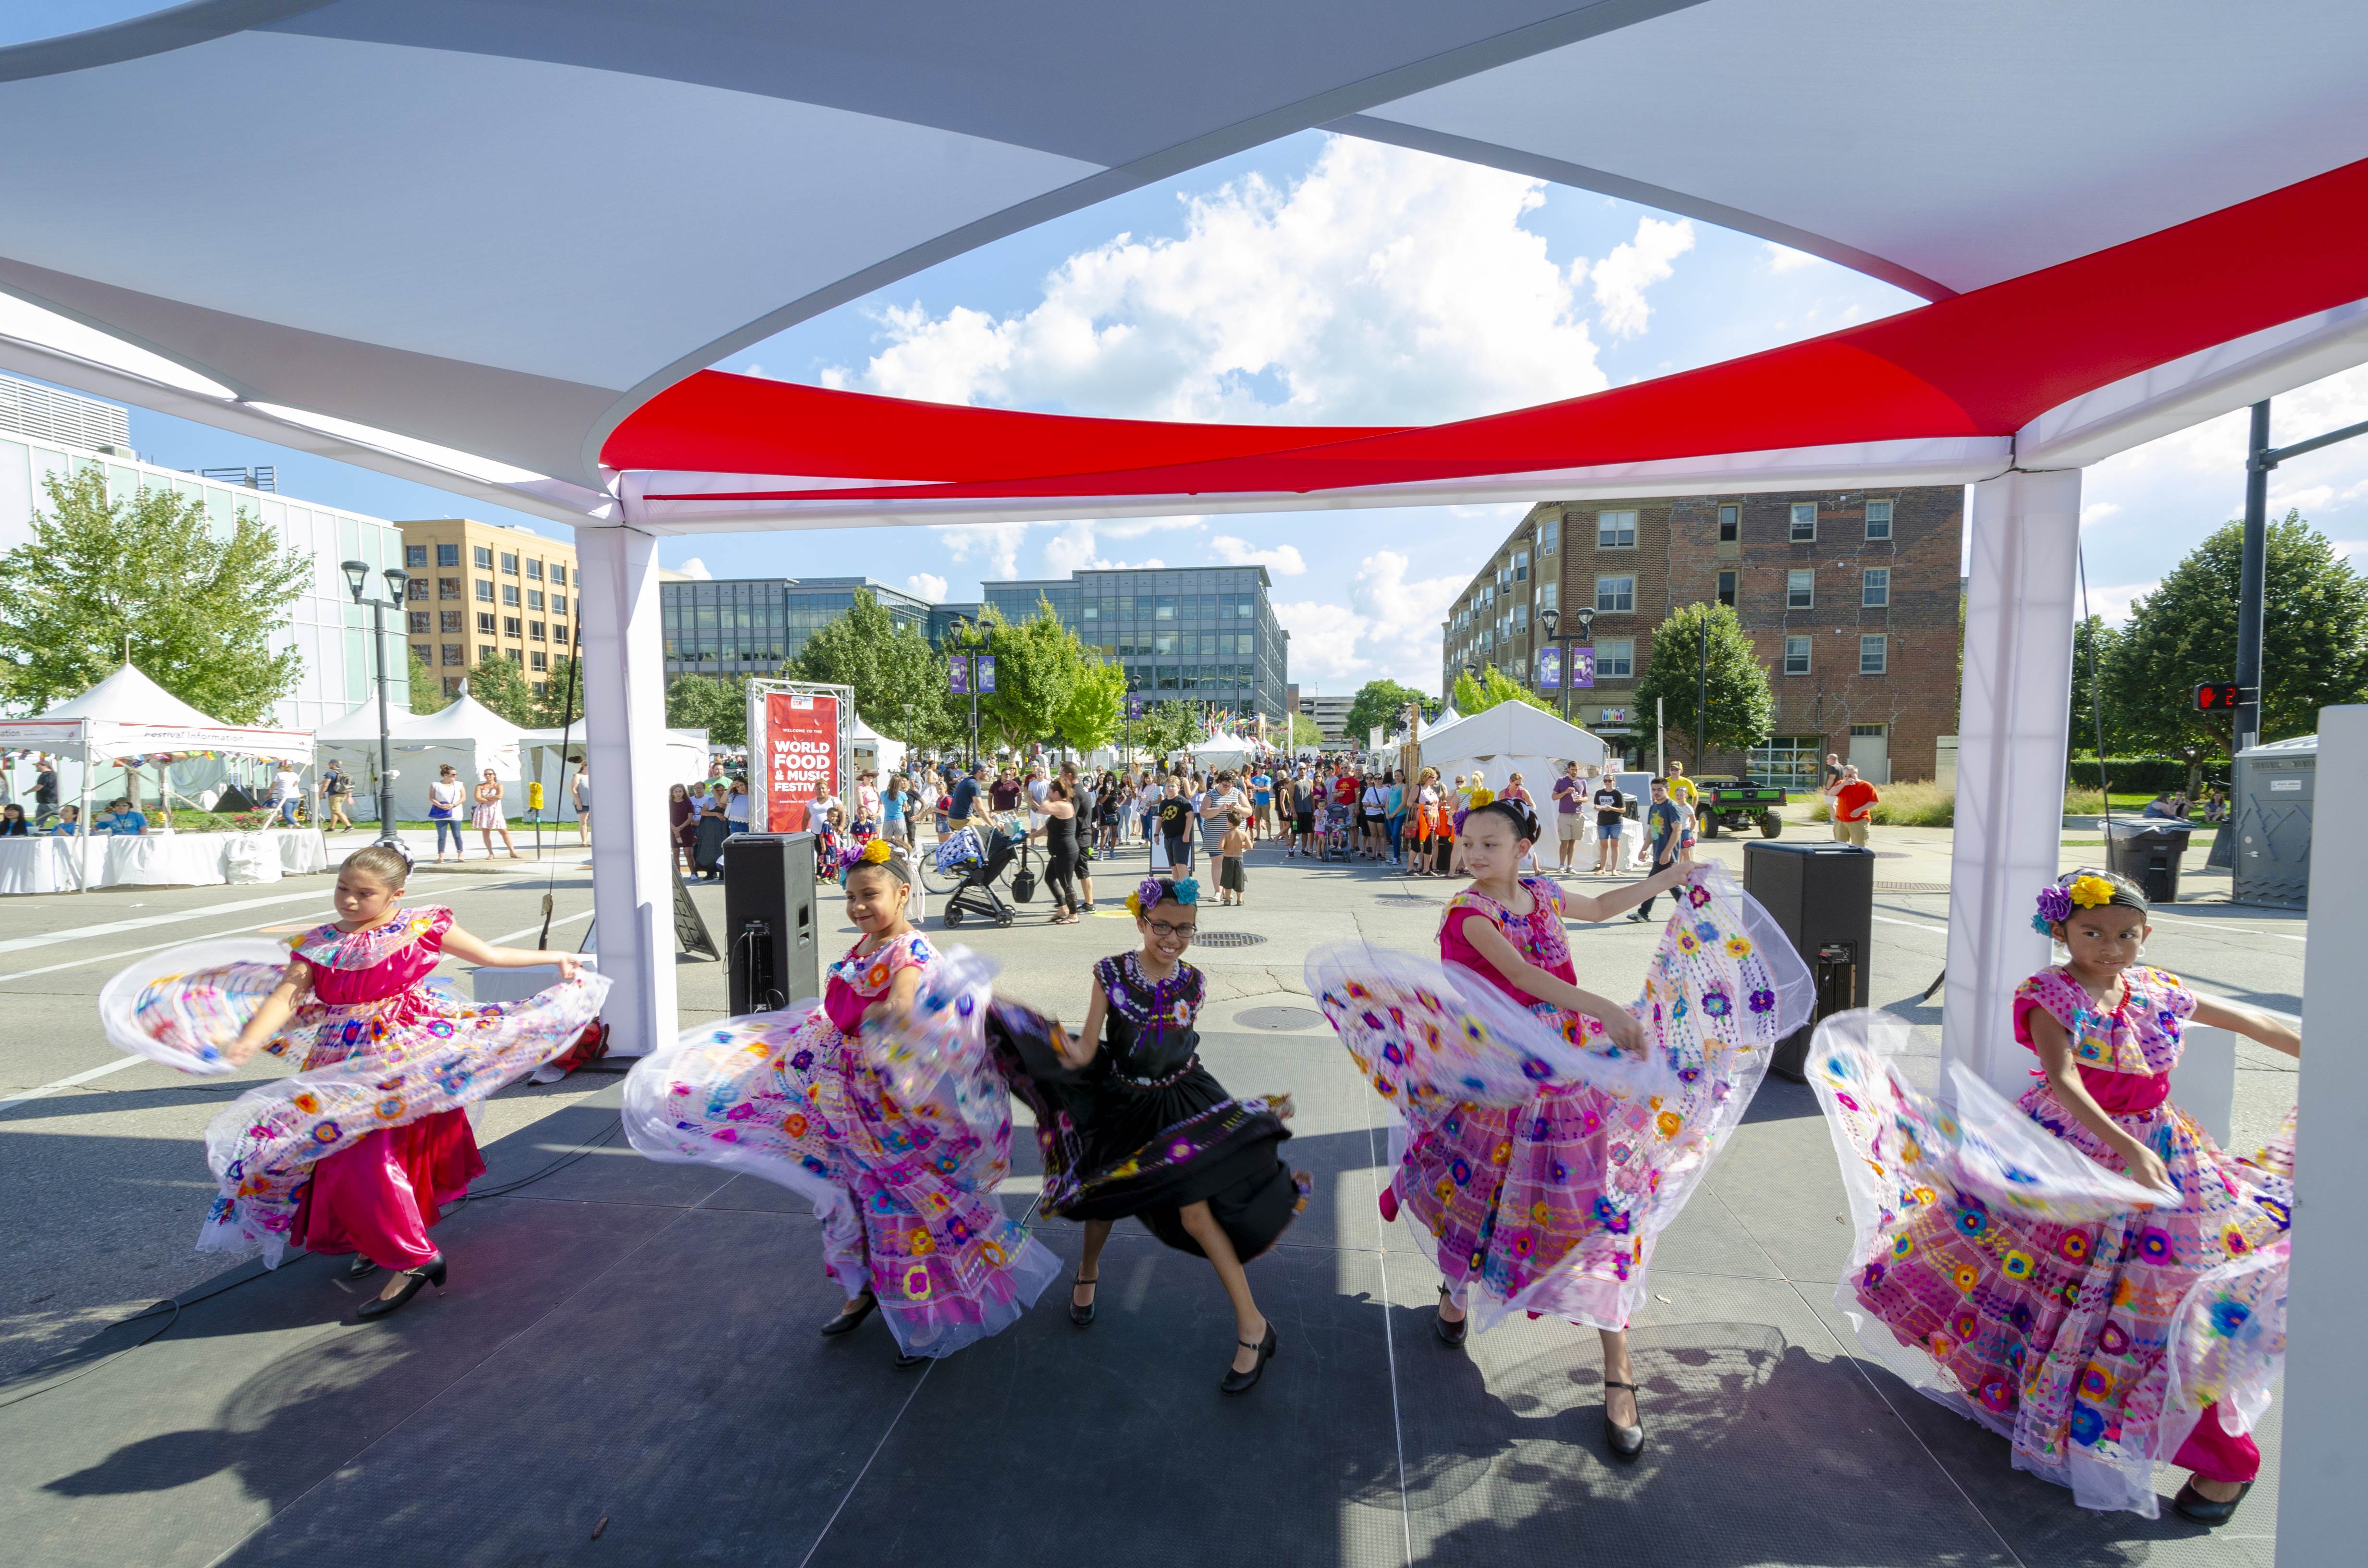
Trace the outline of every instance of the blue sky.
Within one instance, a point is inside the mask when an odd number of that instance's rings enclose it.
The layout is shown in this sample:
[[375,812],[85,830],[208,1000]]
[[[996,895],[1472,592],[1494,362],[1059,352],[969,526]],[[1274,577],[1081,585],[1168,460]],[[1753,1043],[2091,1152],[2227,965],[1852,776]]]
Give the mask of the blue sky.
[[[1916,300],[1883,283],[1748,237],[1597,195],[1311,131],[1091,208],[936,267],[732,356],[721,368],[903,395],[1067,413],[1263,421],[1423,423],[1513,407],[1666,374],[1912,307]],[[867,574],[938,597],[976,598],[982,578],[1044,576],[1095,563],[1264,562],[1292,643],[1292,675],[1304,686],[1345,691],[1377,675],[1434,687],[1440,613],[1520,512],[1515,506],[913,529],[716,535],[666,541],[666,564],[718,576]],[[2093,607],[2116,619],[2210,529],[2241,509],[2243,415],[2233,415],[2113,459],[2088,475],[2084,532]],[[278,462],[284,492],[394,518],[462,513],[564,534],[557,526],[186,422],[135,410],[134,447],[171,467]],[[2294,506],[2348,549],[2368,553],[2368,440],[2306,458],[2274,477],[2272,507]],[[2288,441],[2368,415],[2368,369],[2325,381],[2280,400],[2276,439]]]

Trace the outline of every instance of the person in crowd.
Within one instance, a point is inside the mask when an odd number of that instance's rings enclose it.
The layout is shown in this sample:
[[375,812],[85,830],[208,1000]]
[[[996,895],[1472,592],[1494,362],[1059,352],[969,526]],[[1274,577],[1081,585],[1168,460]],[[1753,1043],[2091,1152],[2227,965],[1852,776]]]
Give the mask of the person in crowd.
[[37,759],[36,766],[34,794],[35,806],[33,819],[37,827],[59,814],[60,784],[54,758],[44,754]]
[[468,794],[465,787],[460,782],[456,767],[447,764],[440,767],[438,779],[430,784],[427,790],[428,816],[435,826],[437,835],[437,864],[445,863],[444,846],[449,833],[455,860],[465,860],[461,812]]
[[970,827],[981,813],[980,799],[992,800],[988,765],[982,761],[975,764],[967,776],[958,780],[950,794],[947,820],[949,833]]
[[2216,824],[2226,823],[2230,814],[2230,794],[2226,787],[2214,786],[2208,791],[2204,808],[2204,819],[2207,824]]
[[1618,787],[1614,774],[1607,767],[1591,792],[1590,801],[1595,816],[1597,851],[1594,873],[1599,876],[1619,875],[1624,846],[1625,814],[1629,798]]
[[1194,810],[1184,790],[1184,779],[1179,776],[1171,776],[1163,797],[1156,809],[1156,824],[1167,867],[1174,873],[1190,872],[1192,858],[1192,825],[1195,819]]
[[1258,763],[1249,780],[1251,802],[1250,829],[1254,843],[1273,831],[1272,807],[1274,780],[1268,764]]
[[303,794],[302,774],[293,767],[283,762],[275,768],[271,797],[275,813],[284,825],[294,826],[300,821]]
[[728,810],[730,781],[720,776],[712,781],[700,800],[694,833],[693,865],[704,881],[719,881],[724,843],[730,835]]
[[1366,859],[1385,860],[1387,857],[1386,837],[1386,788],[1379,772],[1370,772],[1360,778],[1358,809],[1363,826],[1360,846]]
[[1390,865],[1400,865],[1404,851],[1409,787],[1395,768],[1385,771],[1384,826]]
[[999,815],[1017,811],[1024,796],[1024,790],[1017,770],[1012,765],[1007,762],[1000,767],[989,793],[991,810]]
[[1279,1157],[1292,1109],[1288,1096],[1235,1100],[1200,1061],[1197,1025],[1207,998],[1205,978],[1183,959],[1197,926],[1198,885],[1190,879],[1145,879],[1126,902],[1136,918],[1142,947],[1097,962],[1083,1027],[1074,1037],[1033,1012],[999,1000],[991,1011],[1007,1033],[1056,1053],[1028,1091],[1042,1136],[1045,1211],[1084,1224],[1081,1261],[1073,1284],[1069,1318],[1082,1330],[1097,1322],[1099,1267],[1111,1227],[1120,1219],[1134,1215],[1166,1245],[1209,1260],[1235,1316],[1235,1352],[1219,1387],[1228,1396],[1254,1388],[1278,1347],[1278,1335],[1255,1301],[1243,1266],[1269,1251],[1304,1207],[1313,1180]]
[[1081,901],[1076,881],[1081,859],[1080,819],[1070,778],[1065,775],[1050,782],[1042,811],[1046,859],[1044,881],[1053,905],[1050,925],[1075,925],[1079,919]]
[[1121,826],[1130,808],[1130,798],[1116,773],[1107,770],[1102,774],[1096,799],[1095,818],[1095,834],[1101,856],[1114,856],[1119,846]]
[[1844,766],[1841,778],[1831,797],[1832,837],[1862,847],[1867,846],[1871,812],[1880,797],[1874,787],[1862,779],[1854,765]]
[[504,849],[511,858],[525,858],[516,850],[507,824],[504,801],[505,790],[492,767],[483,769],[482,779],[473,791],[472,824],[480,831],[487,858],[493,858],[493,837],[496,833],[501,836]]
[[669,840],[677,872],[691,871],[698,809],[691,799],[689,788],[680,782],[669,786]]
[[1672,760],[1668,763],[1666,778],[1668,797],[1692,813],[1699,811],[1699,792],[1695,781],[1687,776],[1684,764],[1680,761]]
[[1246,812],[1249,801],[1247,793],[1235,786],[1234,774],[1229,770],[1217,773],[1210,788],[1203,792],[1198,806],[1199,820],[1203,838],[1203,847],[1212,860],[1220,854],[1219,846],[1228,832],[1228,813],[1237,808]]
[[995,1191],[1009,1166],[1011,1119],[1005,1085],[986,1058],[985,994],[973,964],[939,953],[909,922],[913,870],[882,838],[846,849],[837,867],[858,941],[827,971],[823,998],[692,1028],[638,1062],[626,1080],[621,1115],[632,1146],[655,1160],[708,1164],[768,1178],[814,1203],[825,1269],[846,1297],[843,1310],[819,1326],[822,1335],[842,1343],[877,1310],[894,1336],[899,1367],[947,1356],[1014,1324],[1061,1271],[1057,1258],[1005,1213]]
[[1559,871],[1570,871],[1575,848],[1584,836],[1584,820],[1581,809],[1588,788],[1582,765],[1574,759],[1565,763],[1562,775],[1554,779],[1551,787],[1551,796],[1554,801]]
[[322,775],[323,803],[328,818],[324,830],[350,830],[354,825],[347,813],[354,793],[351,778],[340,761],[333,759],[326,764]]
[[908,834],[909,807],[916,798],[908,780],[902,773],[891,777],[881,794],[881,835],[893,845],[906,850],[913,848],[912,835]]
[[1824,791],[1829,794],[1841,782],[1844,771],[1844,766],[1836,753],[1828,752],[1823,763]]
[[[261,981],[196,944],[140,958],[102,994],[101,1013],[110,1041],[188,1071],[218,1072],[268,1051],[298,1059],[296,1074],[252,1086],[216,1123],[218,1192],[199,1239],[199,1251],[241,1251],[260,1244],[269,1266],[293,1243],[308,1252],[353,1256],[347,1278],[389,1271],[385,1286],[355,1314],[374,1322],[405,1306],[427,1285],[445,1290],[449,1267],[428,1233],[484,1170],[466,1108],[571,1048],[596,1021],[609,983],[572,954],[490,945],[455,924],[450,909],[403,903],[411,860],[401,846],[373,845],[346,858],[332,895],[337,917],[288,942],[285,968]],[[427,982],[443,956],[487,968],[550,966],[559,983],[530,997],[480,1008]]]
[[102,832],[118,836],[135,836],[144,835],[148,824],[145,815],[130,800],[119,798],[109,803],[106,811],[93,821],[93,832]]
[[1226,830],[1218,840],[1216,865],[1221,905],[1242,905],[1246,901],[1246,872],[1244,858],[1254,841],[1247,829],[1248,813],[1239,805],[1227,809]]
[[729,792],[724,799],[727,836],[749,832],[752,798],[745,777],[734,777],[730,782]]
[[[1859,1230],[1847,1284],[1863,1342],[1886,1364],[1930,1358],[1922,1387],[2011,1444],[2013,1467],[2071,1488],[2080,1506],[2156,1515],[2157,1464],[2191,1471],[2172,1507],[2191,1522],[2214,1527],[2229,1521],[2258,1475],[2261,1454],[2247,1429],[2260,1420],[2282,1367],[2290,1218],[2294,1205],[2293,1112],[2268,1146],[2248,1158],[2229,1153],[2170,1098],[2188,1029],[2208,1024],[2297,1059],[2303,1044],[2293,1027],[2253,1008],[2195,994],[2173,975],[2140,961],[2151,929],[2146,894],[2121,876],[2082,869],[2041,889],[2033,922],[2066,958],[2024,980],[2013,994],[2013,1038],[2036,1056],[2040,1077],[2016,1101],[2023,1119],[1987,1117],[1979,1145],[1957,1136],[1954,1118],[1892,1067],[1863,1024],[1820,1028],[1811,1077],[1831,1127]],[[1995,1173],[2051,1173],[2028,1202],[2000,1199]]]
[[[1692,815],[1689,808],[1672,795],[1667,777],[1657,777],[1649,781],[1650,801],[1645,813],[1645,825],[1649,847],[1651,874],[1656,876],[1677,863],[1684,855],[1691,837],[1687,830]],[[1654,897],[1650,894],[1626,917],[1633,922],[1649,922]]]
[[82,830],[79,806],[70,803],[61,807],[56,822],[49,831],[54,835],[79,835]]
[[579,832],[579,844],[589,846],[591,780],[584,756],[580,754],[571,757],[570,762],[575,770],[571,780],[570,788]]
[[[1675,923],[1650,969],[1646,1000],[1633,1010],[1578,986],[1564,920],[1604,920],[1686,881],[1696,868],[1682,861],[1637,884],[1586,898],[1516,870],[1537,839],[1536,816],[1518,801],[1500,799],[1471,811],[1462,835],[1472,883],[1450,903],[1439,931],[1437,960],[1357,944],[1311,954],[1307,972],[1327,1017],[1373,1084],[1406,1119],[1404,1154],[1380,1204],[1384,1221],[1406,1217],[1406,1234],[1432,1256],[1441,1275],[1434,1332],[1449,1346],[1463,1346],[1478,1312],[1482,1329],[1522,1311],[1598,1329],[1602,1355],[1604,1441],[1614,1460],[1635,1460],[1646,1442],[1625,1329],[1645,1295],[1653,1245],[1755,1092],[1778,1033],[1773,985],[1743,930],[1747,906],[1701,885],[1686,894],[1702,926]],[[1749,1012],[1739,1000],[1764,986],[1772,1006]],[[1679,1070],[1676,1086],[1642,1064],[1665,1062]],[[1463,998],[1438,996],[1441,971]],[[1474,1014],[1491,1017],[1493,1028],[1473,1029]],[[1535,1048],[1516,1043],[1533,1027]]]
[[2185,814],[2183,797],[2175,802],[2171,791],[2166,790],[2157,793],[2143,809],[2141,814],[2144,818],[2161,819],[2183,818]]
[[0,807],[0,837],[29,836],[29,824],[23,807],[14,801]]
[[1296,858],[1315,858],[1319,853],[1317,826],[1319,816],[1328,805],[1330,785],[1318,774],[1311,770],[1294,778],[1292,790],[1292,812],[1291,824],[1295,842]]

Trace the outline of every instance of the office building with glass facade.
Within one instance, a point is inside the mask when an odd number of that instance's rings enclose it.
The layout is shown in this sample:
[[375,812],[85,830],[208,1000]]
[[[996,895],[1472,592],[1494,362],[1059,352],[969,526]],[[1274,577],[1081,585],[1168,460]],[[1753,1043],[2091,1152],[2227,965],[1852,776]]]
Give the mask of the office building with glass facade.
[[1129,690],[1151,700],[1187,699],[1279,722],[1286,716],[1287,638],[1271,610],[1269,577],[1264,567],[1221,566],[1076,571],[1069,578],[985,584],[985,602],[1014,622],[1035,614],[1041,600],[1087,644],[1126,669]]
[[670,680],[688,674],[726,677],[775,675],[784,662],[798,655],[814,631],[848,610],[857,589],[868,589],[896,622],[929,634],[932,607],[927,601],[868,577],[664,581],[660,585],[666,676]]
[[[309,557],[311,569],[269,639],[273,652],[293,646],[302,658],[294,692],[273,706],[267,721],[274,726],[308,730],[325,724],[373,695],[376,666],[372,654],[370,610],[353,605],[340,565],[346,559],[362,560],[371,567],[371,592],[383,591],[376,574],[404,564],[403,540],[395,523],[156,466],[130,454],[125,410],[117,404],[0,376],[0,551],[28,542],[33,515],[51,509],[43,480],[95,470],[104,473],[109,501],[126,503],[142,490],[168,491],[199,503],[216,537],[227,537],[241,512],[268,525],[281,546]],[[397,629],[390,626],[393,706],[407,710],[410,692]]]

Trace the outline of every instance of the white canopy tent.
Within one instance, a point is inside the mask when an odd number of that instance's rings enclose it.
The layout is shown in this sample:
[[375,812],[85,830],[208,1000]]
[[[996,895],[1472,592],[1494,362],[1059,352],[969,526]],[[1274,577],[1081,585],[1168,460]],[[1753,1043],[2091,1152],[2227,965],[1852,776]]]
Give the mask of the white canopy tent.
[[[482,780],[482,770],[489,767],[511,791],[507,804],[513,817],[523,810],[515,787],[521,778],[521,740],[527,732],[483,706],[464,691],[442,710],[428,715],[406,715],[393,721],[392,753],[396,774],[390,790],[398,820],[417,820],[428,814],[428,786],[438,778],[441,766],[452,765],[463,788],[472,791]],[[324,732],[359,730],[363,733],[336,741],[334,747],[341,756],[362,756],[374,771],[379,750],[375,704],[351,711]],[[471,807],[464,802],[461,819],[466,822]]]
[[849,748],[852,767],[859,774],[865,770],[877,771],[883,785],[892,774],[903,767],[907,753],[905,743],[882,736],[867,724],[859,714],[854,718],[850,731]]
[[[766,6],[270,5],[200,0],[112,26],[0,49],[0,136],[44,154],[2,162],[1,366],[576,524],[592,775],[614,813],[593,852],[615,1051],[640,1051],[675,1033],[656,538],[674,532],[1973,483],[1943,1051],[2011,1093],[2027,1073],[2009,1013],[2013,982],[2049,957],[2028,924],[2030,891],[2056,868],[2082,469],[2143,442],[2368,360],[2368,12],[2353,0],[2290,0],[2275,19],[2214,0],[2095,0],[2078,6],[1663,0],[1215,0],[1188,8],[985,8],[942,0],[818,12],[789,28]],[[701,370],[741,347],[985,241],[1315,126],[1621,196],[1860,268],[1933,302],[1834,335],[1560,403],[1414,430],[1161,425],[912,403]],[[2282,1491],[2282,1556],[2337,1562],[2352,1550],[2351,1499],[2368,1481],[2368,1438],[2349,1417],[2368,1391],[2368,1347],[2345,1324],[2368,1283],[2368,1221],[2340,1204],[2296,1216],[2311,1269],[2296,1270],[2287,1442],[2314,1460]],[[2368,1191],[2368,1027],[2322,990],[2302,1091],[2348,1121],[2310,1143],[2308,1179],[2321,1190]],[[253,202],[222,198],[179,211],[170,247],[122,190],[262,191],[300,247],[245,244]],[[702,219],[697,245],[667,222],[612,224],[593,245],[547,210],[611,210],[623,191]],[[448,266],[396,271],[345,265],[427,228],[461,237]],[[2368,849],[2328,835],[2314,886],[2368,885]],[[2351,903],[2329,903],[2312,945],[2368,942]],[[1689,84],[1689,113],[1666,113],[1670,83]]]
[[1566,762],[1578,761],[1583,767],[1600,767],[1609,753],[1605,743],[1594,734],[1525,702],[1507,701],[1435,729],[1427,729],[1419,744],[1424,766],[1438,768],[1443,780],[1479,768],[1490,788],[1501,793],[1515,770],[1525,774],[1525,785],[1543,810],[1551,810],[1550,790]]

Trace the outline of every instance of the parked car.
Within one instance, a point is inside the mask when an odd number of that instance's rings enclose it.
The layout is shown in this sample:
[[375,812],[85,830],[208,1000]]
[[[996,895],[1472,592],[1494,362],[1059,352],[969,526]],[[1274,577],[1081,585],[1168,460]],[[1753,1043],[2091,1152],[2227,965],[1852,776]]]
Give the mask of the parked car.
[[1715,838],[1723,828],[1736,832],[1748,825],[1757,825],[1763,837],[1779,837],[1783,824],[1777,810],[1788,801],[1784,789],[1763,781],[1736,776],[1703,776],[1696,779],[1699,833],[1704,838]]

